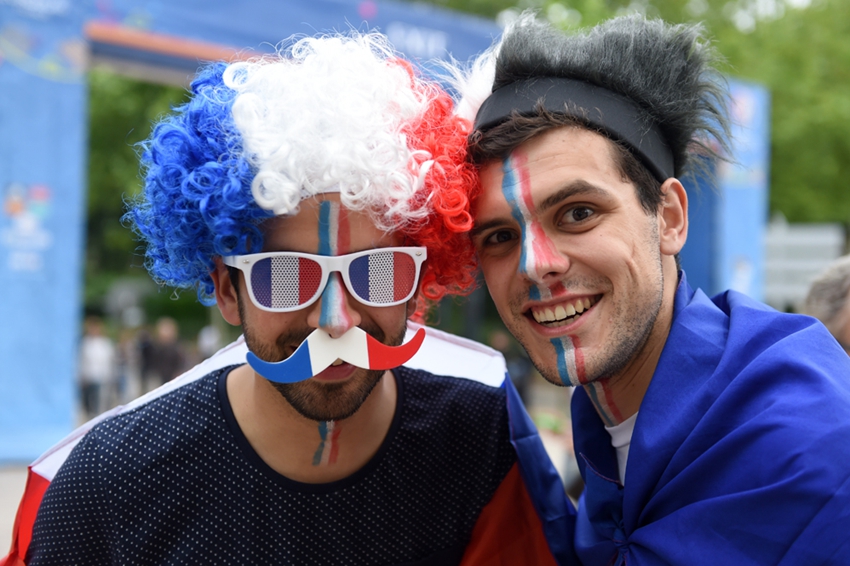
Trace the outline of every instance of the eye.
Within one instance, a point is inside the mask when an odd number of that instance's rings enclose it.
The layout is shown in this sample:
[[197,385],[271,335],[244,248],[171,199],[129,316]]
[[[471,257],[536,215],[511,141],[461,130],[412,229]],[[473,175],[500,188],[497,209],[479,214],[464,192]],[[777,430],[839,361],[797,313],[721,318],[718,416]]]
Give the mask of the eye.
[[513,231],[507,230],[499,230],[490,234],[483,241],[483,246],[496,246],[517,239],[517,235]]
[[595,211],[589,207],[585,206],[576,206],[567,210],[561,218],[559,225],[572,224],[578,224],[586,221],[592,217],[595,213]]

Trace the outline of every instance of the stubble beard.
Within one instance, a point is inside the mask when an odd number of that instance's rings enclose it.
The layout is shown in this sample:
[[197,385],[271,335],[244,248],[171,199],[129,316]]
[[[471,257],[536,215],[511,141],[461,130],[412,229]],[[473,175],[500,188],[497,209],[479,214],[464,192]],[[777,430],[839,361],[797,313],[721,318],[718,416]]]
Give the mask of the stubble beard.
[[[585,385],[599,380],[618,377],[623,371],[641,352],[648,342],[656,323],[663,301],[664,286],[662,258],[658,244],[658,234],[656,229],[649,238],[657,251],[652,261],[657,267],[655,274],[655,286],[657,293],[648,298],[638,297],[632,300],[629,305],[621,303],[617,305],[613,317],[615,322],[613,332],[606,345],[600,345],[599,355],[585,358],[585,375],[583,379]],[[544,379],[557,386],[573,386],[572,381],[564,381],[558,372],[557,351],[548,350],[552,353],[543,354],[530,348],[531,342],[523,330],[528,321],[520,311],[528,294],[511,298],[509,305],[512,321],[511,325],[502,317],[509,329],[528,354],[533,364]],[[582,285],[586,288],[595,288],[576,280],[563,283],[568,286]],[[577,376],[569,376],[576,381]],[[607,324],[602,321],[596,324]]]
[[[294,383],[280,383],[267,380],[292,408],[302,416],[313,421],[339,421],[352,416],[357,412],[383,377],[385,370],[369,370],[357,367],[354,374],[344,381],[336,383],[323,383],[311,380]],[[295,330],[278,336],[274,345],[266,344],[256,338],[253,329],[246,321],[241,295],[238,302],[244,337],[249,349],[263,361],[278,362],[288,357],[287,351],[294,351],[315,329]],[[398,346],[403,342],[406,327],[403,322],[400,331],[385,342],[385,333],[378,325],[362,324],[361,328],[373,337],[389,346]]]

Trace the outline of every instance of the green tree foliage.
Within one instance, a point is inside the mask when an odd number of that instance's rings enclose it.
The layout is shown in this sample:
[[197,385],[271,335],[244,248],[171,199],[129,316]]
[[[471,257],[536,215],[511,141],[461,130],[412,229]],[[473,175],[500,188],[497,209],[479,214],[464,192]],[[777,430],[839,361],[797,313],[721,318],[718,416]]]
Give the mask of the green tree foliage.
[[740,33],[731,26],[717,27],[718,46],[728,59],[732,74],[756,81],[768,87],[772,95],[770,204],[773,211],[781,211],[791,222],[850,221],[850,192],[845,184],[850,175],[850,45],[850,5],[843,0],[827,0],[802,9],[786,8],[782,17],[757,21],[750,33]]
[[132,264],[141,265],[141,257],[137,256],[134,262],[128,254],[135,246],[132,233],[120,223],[126,198],[137,193],[140,187],[137,143],[149,136],[152,123],[173,105],[179,103],[185,96],[183,89],[152,84],[131,80],[103,70],[94,69],[89,74],[89,103],[90,123],[88,179],[89,183],[86,262],[87,273],[106,272],[123,272]]
[[[140,190],[138,143],[149,135],[152,125],[163,114],[186,98],[185,89],[132,80],[101,69],[92,69],[88,75],[89,97],[89,148],[84,299],[86,312],[101,312],[104,308],[104,300],[116,280],[130,277],[150,281],[143,267],[143,252],[130,229],[120,222],[125,210],[125,201]],[[146,309],[151,317],[178,309],[187,312],[202,320],[206,317],[202,307],[193,306],[196,301],[193,293],[184,293],[175,304],[171,290],[162,290],[147,299]]]

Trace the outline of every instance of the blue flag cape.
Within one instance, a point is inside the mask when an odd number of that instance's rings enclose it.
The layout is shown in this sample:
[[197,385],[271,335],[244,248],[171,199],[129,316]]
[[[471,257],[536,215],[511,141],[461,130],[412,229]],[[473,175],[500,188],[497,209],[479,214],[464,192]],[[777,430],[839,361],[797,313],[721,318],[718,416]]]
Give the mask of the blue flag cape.
[[683,274],[676,294],[673,324],[657,368],[641,406],[630,446],[625,488],[619,485],[616,458],[608,435],[583,389],[573,395],[572,410],[575,449],[586,489],[579,506],[575,538],[576,550],[584,566],[665,564],[790,565],[850,564],[850,359],[819,321],[805,316],[780,313],[732,290],[709,299],[703,292],[691,290]]

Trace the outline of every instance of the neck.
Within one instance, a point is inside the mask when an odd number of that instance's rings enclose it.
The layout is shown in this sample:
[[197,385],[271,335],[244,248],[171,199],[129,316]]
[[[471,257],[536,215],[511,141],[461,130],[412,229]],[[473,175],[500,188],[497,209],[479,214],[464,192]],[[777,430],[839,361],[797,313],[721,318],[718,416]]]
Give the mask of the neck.
[[395,412],[397,396],[396,382],[392,373],[387,371],[358,411],[349,418],[328,422],[319,422],[308,419],[296,412],[268,381],[255,373],[249,366],[243,365],[230,373],[227,383],[227,392],[236,420],[252,447],[264,462],[277,472],[293,480],[306,483],[327,483],[347,477],[362,467],[374,456],[387,434]]
[[667,340],[672,324],[675,296],[678,285],[677,270],[668,266],[665,275],[662,302],[652,329],[646,342],[637,355],[617,374],[597,380],[583,386],[606,427],[617,425],[637,413],[655,372],[662,352]]

